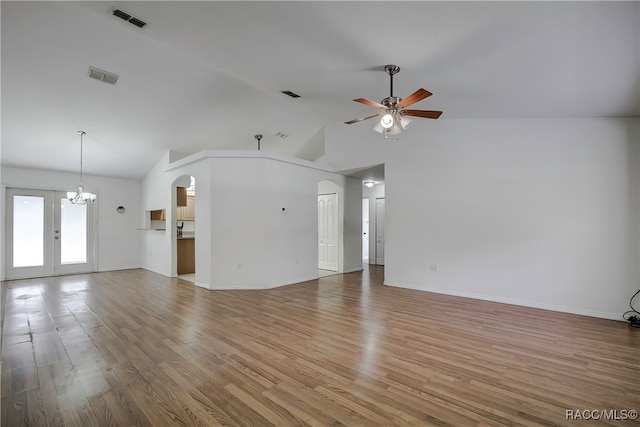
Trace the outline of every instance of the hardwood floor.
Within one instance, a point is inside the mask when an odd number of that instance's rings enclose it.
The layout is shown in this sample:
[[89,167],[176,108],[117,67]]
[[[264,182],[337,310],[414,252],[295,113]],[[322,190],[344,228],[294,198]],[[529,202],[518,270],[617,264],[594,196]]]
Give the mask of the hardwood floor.
[[[603,415],[629,418],[628,410],[640,410],[640,331],[618,322],[382,286],[383,268],[373,266],[364,272],[330,276],[313,281],[265,291],[208,291],[183,280],[167,278],[144,270],[134,270],[7,282],[3,282],[4,324],[2,343],[1,421],[3,426],[103,426],[235,426],[344,425],[349,426],[440,425],[580,425],[567,417],[567,411],[616,410]],[[600,420],[597,425],[638,425],[636,420]]]

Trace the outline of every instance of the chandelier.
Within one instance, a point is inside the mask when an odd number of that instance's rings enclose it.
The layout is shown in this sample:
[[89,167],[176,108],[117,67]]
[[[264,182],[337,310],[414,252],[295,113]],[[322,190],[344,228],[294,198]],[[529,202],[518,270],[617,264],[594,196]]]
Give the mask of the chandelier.
[[82,183],[83,179],[83,169],[82,165],[83,157],[83,137],[86,133],[83,131],[77,131],[80,135],[80,183],[77,192],[67,192],[67,197],[69,201],[73,204],[82,205],[89,204],[93,204],[96,199],[96,194],[83,191],[85,190]]

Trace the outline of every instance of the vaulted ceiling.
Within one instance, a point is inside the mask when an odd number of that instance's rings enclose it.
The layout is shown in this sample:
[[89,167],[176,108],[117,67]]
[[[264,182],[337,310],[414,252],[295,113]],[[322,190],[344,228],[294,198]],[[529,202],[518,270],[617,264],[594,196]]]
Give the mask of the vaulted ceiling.
[[[177,2],[157,1],[21,2],[1,1],[2,164],[55,170],[78,171],[79,130],[85,130],[85,172],[96,175],[142,178],[167,150],[191,154],[206,149],[256,149],[255,134],[263,134],[262,149],[312,159],[323,153],[323,126],[371,114],[372,110],[351,100],[360,96],[378,101],[389,95],[388,76],[382,71],[385,64],[398,64],[402,70],[394,79],[394,95],[404,97],[422,86],[435,94],[414,107],[445,111],[440,120],[457,118],[550,117],[613,117],[640,116],[640,7],[638,2],[320,2],[304,1],[268,2]],[[119,75],[114,86],[87,76],[90,65]],[[149,24],[141,29],[111,14],[117,8]],[[301,95],[295,99],[281,93],[285,89]],[[371,125],[359,123],[364,134],[370,133]]]

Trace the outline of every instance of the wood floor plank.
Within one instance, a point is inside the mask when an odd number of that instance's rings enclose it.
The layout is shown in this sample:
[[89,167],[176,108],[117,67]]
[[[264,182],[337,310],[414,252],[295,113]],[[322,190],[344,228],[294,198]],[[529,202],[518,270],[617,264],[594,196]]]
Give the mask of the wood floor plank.
[[[334,276],[269,290],[241,291],[210,291],[141,269],[2,282],[3,319],[0,423],[9,426],[306,426],[570,426],[566,410],[640,410],[640,331],[620,322],[384,286],[384,267],[370,266],[362,272]],[[637,425],[637,420],[601,420],[600,425]]]

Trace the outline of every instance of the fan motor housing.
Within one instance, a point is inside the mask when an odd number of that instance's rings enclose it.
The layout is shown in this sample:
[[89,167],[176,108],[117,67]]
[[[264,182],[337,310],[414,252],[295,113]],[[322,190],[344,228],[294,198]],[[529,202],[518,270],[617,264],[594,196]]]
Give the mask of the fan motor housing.
[[386,98],[381,101],[381,104],[388,108],[395,108],[395,107],[398,103],[402,101],[402,98],[398,97],[391,96]]

